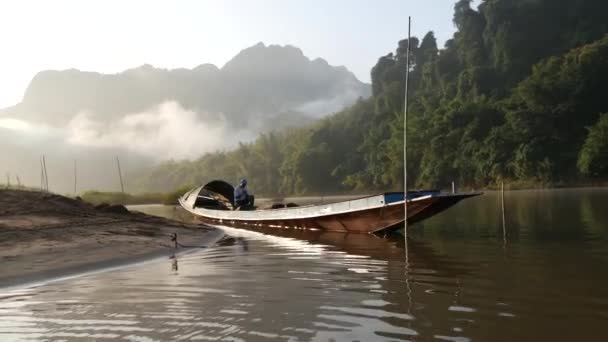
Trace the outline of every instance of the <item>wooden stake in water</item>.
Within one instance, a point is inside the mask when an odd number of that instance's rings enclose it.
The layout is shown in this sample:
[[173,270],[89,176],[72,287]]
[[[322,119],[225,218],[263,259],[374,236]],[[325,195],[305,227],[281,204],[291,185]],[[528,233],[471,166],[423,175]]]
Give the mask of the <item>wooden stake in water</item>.
[[7,189],[10,188],[10,174],[8,173],[5,175],[7,176],[7,180],[6,185]]
[[407,204],[407,192],[408,188],[407,183],[407,115],[408,111],[409,81],[410,56],[411,26],[411,17],[408,17],[408,41],[407,45],[406,66],[405,86],[404,107],[404,122],[403,135],[404,143],[404,175],[404,237],[406,241],[406,249],[407,247],[408,225],[407,219],[408,217]]
[[506,243],[507,234],[506,233],[506,229],[505,210],[504,189],[504,181],[501,181],[501,200],[502,214],[502,218],[503,238],[503,242]]
[[116,156],[116,159],[118,171],[120,182],[121,187],[121,191],[124,195],[124,185],[121,170],[120,164],[118,156]]
[[452,181],[452,193],[455,194],[455,183],[456,182]]
[[22,187],[20,179],[18,175],[16,175],[17,184],[18,188],[21,188]]

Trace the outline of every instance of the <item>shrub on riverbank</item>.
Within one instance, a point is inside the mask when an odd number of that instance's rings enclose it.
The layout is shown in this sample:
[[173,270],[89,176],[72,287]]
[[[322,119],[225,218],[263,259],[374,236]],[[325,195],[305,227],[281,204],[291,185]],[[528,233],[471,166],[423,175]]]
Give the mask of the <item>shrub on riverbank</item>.
[[192,186],[183,186],[170,193],[165,194],[163,199],[162,204],[169,205],[177,205],[178,203],[178,198],[185,194],[188,191],[192,189]]
[[94,205],[98,205],[103,203],[112,204],[132,205],[137,204],[156,204],[164,202],[165,194],[161,193],[154,193],[132,194],[116,192],[87,191],[80,196],[85,201]]
[[185,186],[179,188],[172,192],[166,193],[156,192],[158,193],[151,193],[133,194],[117,192],[88,191],[82,194],[81,197],[84,201],[88,202],[94,205],[98,205],[103,203],[110,204],[135,205],[138,204],[153,204],[178,205],[178,198],[192,188],[189,186]]

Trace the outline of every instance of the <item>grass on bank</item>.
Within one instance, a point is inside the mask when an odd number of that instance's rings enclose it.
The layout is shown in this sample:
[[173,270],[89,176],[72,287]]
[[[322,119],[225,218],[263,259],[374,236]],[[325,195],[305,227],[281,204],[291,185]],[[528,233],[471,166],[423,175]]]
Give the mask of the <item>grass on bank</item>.
[[191,187],[183,187],[169,193],[152,193],[132,194],[117,192],[111,192],[89,191],[83,193],[80,197],[85,201],[94,205],[98,205],[103,203],[110,204],[135,205],[138,204],[157,204],[174,205],[178,204],[178,198],[188,191]]

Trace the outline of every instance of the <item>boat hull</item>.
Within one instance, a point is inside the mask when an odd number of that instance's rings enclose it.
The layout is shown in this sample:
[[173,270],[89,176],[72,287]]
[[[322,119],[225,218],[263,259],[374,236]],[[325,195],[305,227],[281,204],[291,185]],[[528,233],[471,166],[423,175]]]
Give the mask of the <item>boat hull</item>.
[[[379,195],[357,200],[319,206],[312,206],[303,208],[251,211],[242,212],[213,210],[189,207],[188,202],[180,198],[180,203],[187,210],[191,212],[204,223],[240,226],[258,226],[278,228],[307,229],[345,233],[370,233],[387,232],[398,229],[403,225],[405,213],[403,200],[390,203],[386,195]],[[415,223],[434,215],[465,199],[479,194],[443,194],[436,196],[424,196],[420,198],[408,199],[408,223]]]

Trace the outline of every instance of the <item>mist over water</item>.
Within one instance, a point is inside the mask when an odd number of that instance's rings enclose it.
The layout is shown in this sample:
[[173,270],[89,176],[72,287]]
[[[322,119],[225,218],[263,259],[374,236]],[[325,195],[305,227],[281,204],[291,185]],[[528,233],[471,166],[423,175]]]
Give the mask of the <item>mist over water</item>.
[[254,138],[254,132],[249,132],[245,130],[230,130],[225,118],[221,114],[217,120],[203,121],[200,115],[193,111],[184,109],[181,105],[175,102],[166,102],[148,111],[137,113],[127,114],[117,121],[105,122],[96,119],[91,113],[85,112],[78,113],[68,124],[66,130],[67,142],[74,145],[90,147],[115,148],[120,148],[143,155],[157,161],[171,159],[194,159],[205,153],[234,147],[239,141],[248,141]]

